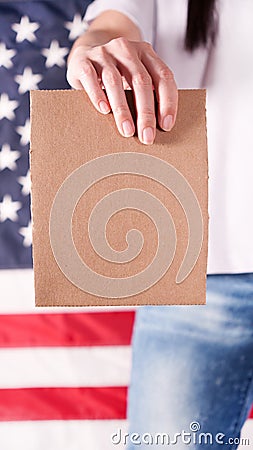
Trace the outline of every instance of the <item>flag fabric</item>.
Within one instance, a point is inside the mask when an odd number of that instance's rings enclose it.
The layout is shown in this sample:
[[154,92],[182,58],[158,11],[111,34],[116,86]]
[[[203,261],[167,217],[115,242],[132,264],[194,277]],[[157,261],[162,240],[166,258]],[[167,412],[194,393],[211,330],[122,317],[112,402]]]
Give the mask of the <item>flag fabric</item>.
[[[123,436],[127,433],[127,389],[130,380],[131,360],[131,338],[135,312],[125,308],[101,308],[96,310],[87,308],[64,308],[38,308],[34,307],[33,278],[32,270],[0,270],[1,301],[0,306],[0,437],[1,447],[5,450],[45,450],[101,450],[126,449],[122,441],[119,445],[113,445],[110,437],[120,429]],[[246,421],[243,437],[248,438],[253,435],[253,411],[252,418]],[[253,450],[252,442],[251,445],[240,446],[240,450],[244,449]]]
[[22,448],[34,450],[47,448],[56,449],[101,449],[112,448],[109,438],[118,423],[125,423],[126,413],[126,396],[130,370],[131,352],[130,342],[134,315],[133,311],[104,311],[97,312],[80,309],[36,309],[34,305],[32,271],[30,199],[29,144],[30,123],[29,118],[29,91],[33,89],[70,89],[66,79],[66,59],[73,42],[86,28],[84,14],[90,1],[81,0],[47,1],[0,1],[0,269],[0,363],[0,443],[4,450]]
[[32,268],[31,247],[30,191],[30,177],[28,160],[30,124],[29,117],[29,91],[35,89],[70,89],[66,79],[66,59],[74,40],[86,30],[86,23],[83,18],[87,7],[91,1],[83,0],[64,0],[34,1],[10,1],[0,2],[0,268]]
[[[77,0],[20,1],[0,1],[0,269],[0,364],[0,447],[4,450],[24,449],[29,450],[82,450],[107,450],[115,448],[111,440],[111,435],[121,429],[122,434],[127,432],[126,410],[127,406],[127,390],[130,380],[131,358],[131,340],[135,311],[127,308],[103,308],[95,310],[91,308],[35,308],[34,301],[31,250],[30,181],[28,158],[29,144],[29,89],[69,89],[66,79],[66,59],[72,43],[86,28],[84,16],[89,1]],[[253,430],[252,421],[248,419],[246,426],[248,436]],[[125,448],[123,443],[116,448]]]
[[126,409],[127,405],[127,388],[129,384],[131,363],[131,338],[135,311],[128,309],[100,308],[102,309],[82,308],[38,308],[34,307],[33,274],[31,269],[0,270],[1,301],[0,307],[0,448],[4,450],[14,450],[18,448],[26,450],[68,450],[108,450],[116,447],[111,443],[111,435],[119,429],[127,433]]

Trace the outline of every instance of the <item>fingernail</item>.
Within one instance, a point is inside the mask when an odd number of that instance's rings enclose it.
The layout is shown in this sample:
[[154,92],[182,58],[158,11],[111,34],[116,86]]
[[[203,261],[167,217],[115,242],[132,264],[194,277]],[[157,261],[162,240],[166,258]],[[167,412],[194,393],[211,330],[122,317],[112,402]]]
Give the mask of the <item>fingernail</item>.
[[125,120],[122,124],[123,133],[125,137],[129,137],[133,135],[134,131],[133,127],[130,121],[129,120]]
[[108,105],[105,101],[100,101],[99,104],[100,111],[104,114],[105,114],[109,113],[110,109]]
[[147,127],[143,130],[142,139],[144,144],[152,144],[154,140],[154,132],[153,128],[149,127]]
[[172,115],[168,115],[164,118],[163,122],[163,126],[162,126],[164,130],[169,131],[171,130],[173,123],[173,119]]

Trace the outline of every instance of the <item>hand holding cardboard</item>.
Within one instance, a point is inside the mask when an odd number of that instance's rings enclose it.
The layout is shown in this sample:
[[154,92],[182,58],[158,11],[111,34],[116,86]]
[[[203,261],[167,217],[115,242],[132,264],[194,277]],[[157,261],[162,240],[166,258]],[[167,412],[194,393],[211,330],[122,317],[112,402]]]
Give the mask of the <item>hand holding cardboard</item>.
[[205,290],[207,247],[207,155],[205,109],[205,90],[180,91],[178,117],[174,128],[169,134],[158,129],[154,145],[147,147],[141,144],[136,137],[125,139],[117,132],[112,115],[102,116],[93,108],[83,91],[32,91],[32,123],[31,146],[33,237],[36,306],[93,305],[194,304],[205,304]]

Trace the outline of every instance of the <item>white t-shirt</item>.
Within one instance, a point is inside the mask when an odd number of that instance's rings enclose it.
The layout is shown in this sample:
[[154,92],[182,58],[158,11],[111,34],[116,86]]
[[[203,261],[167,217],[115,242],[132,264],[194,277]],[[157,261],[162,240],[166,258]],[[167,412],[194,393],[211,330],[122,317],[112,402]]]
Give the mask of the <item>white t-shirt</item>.
[[187,0],[104,0],[95,0],[89,7],[86,14],[86,20],[91,21],[102,11],[112,9],[123,12],[139,26],[144,40],[151,42],[159,55],[172,70],[179,88],[207,88],[207,116],[209,171],[209,240],[208,273],[234,273],[253,272],[253,45],[253,0],[222,0],[218,1],[219,30],[216,48],[201,48],[192,53],[185,51],[183,46],[187,19]]

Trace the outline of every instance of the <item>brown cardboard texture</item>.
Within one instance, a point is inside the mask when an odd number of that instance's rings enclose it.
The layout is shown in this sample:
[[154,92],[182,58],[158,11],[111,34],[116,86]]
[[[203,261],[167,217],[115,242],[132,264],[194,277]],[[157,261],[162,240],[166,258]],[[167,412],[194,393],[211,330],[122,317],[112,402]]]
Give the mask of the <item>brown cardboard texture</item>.
[[136,137],[124,138],[117,131],[112,114],[102,115],[93,108],[84,91],[34,91],[31,95],[32,104],[31,157],[33,236],[33,252],[35,279],[35,297],[37,306],[155,305],[186,304],[204,304],[206,293],[206,277],[208,220],[207,203],[208,199],[207,184],[208,178],[205,103],[205,90],[179,91],[179,106],[176,124],[170,133],[158,129],[153,146],[144,146]]

